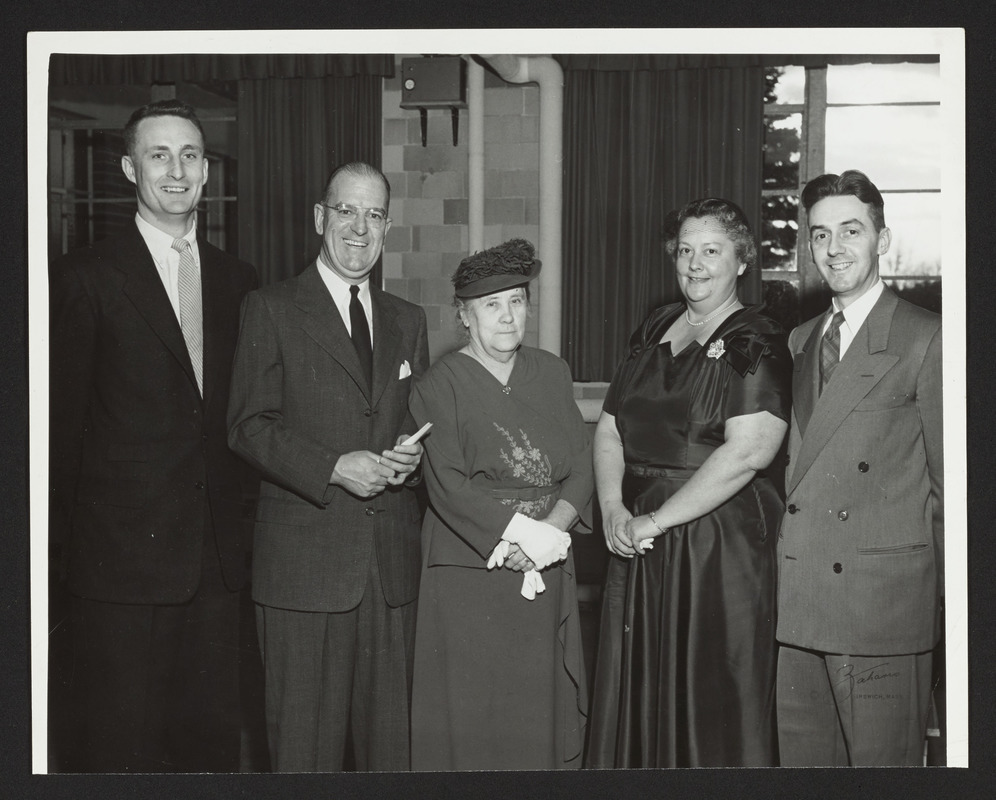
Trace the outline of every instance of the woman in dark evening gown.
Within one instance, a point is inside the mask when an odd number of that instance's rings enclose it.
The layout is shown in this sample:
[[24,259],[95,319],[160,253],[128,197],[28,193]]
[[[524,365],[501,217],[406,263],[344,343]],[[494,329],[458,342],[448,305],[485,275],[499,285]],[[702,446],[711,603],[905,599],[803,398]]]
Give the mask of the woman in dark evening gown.
[[[424,475],[430,503],[423,525],[423,564],[417,619],[412,706],[412,768],[418,770],[553,769],[581,767],[587,707],[573,558],[567,532],[592,496],[592,463],[589,437],[573,396],[573,386],[566,362],[544,351],[521,346],[528,300],[525,284],[540,271],[530,244],[520,239],[464,259],[454,278],[459,314],[470,335],[466,346],[439,359],[416,385],[410,407],[417,423],[435,423],[425,443]],[[543,556],[552,543],[557,553]]]
[[737,278],[756,261],[756,247],[742,211],[729,201],[710,199],[689,204],[673,218],[668,244],[686,302],[656,309],[633,336],[630,354],[617,369],[597,425],[594,444],[596,481],[607,545],[613,553],[606,582],[593,699],[587,767],[769,766],[778,764],[774,720],[776,563],[775,550],[782,503],[765,471],[779,451],[789,420],[791,361],[781,329],[755,307],[743,307],[736,294]]

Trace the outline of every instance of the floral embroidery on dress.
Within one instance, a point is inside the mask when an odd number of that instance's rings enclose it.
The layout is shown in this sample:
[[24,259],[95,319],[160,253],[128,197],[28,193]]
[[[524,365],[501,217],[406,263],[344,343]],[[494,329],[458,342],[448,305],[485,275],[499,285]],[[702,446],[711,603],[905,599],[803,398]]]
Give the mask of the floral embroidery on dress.
[[[552,470],[549,458],[537,448],[533,447],[525,431],[519,428],[521,443],[506,429],[495,421],[494,426],[506,439],[510,448],[510,453],[504,447],[500,451],[500,455],[505,464],[511,469],[513,477],[518,478],[531,485],[538,487],[549,487],[552,483]],[[544,496],[531,500],[516,498],[503,498],[500,502],[505,505],[515,506],[516,511],[532,518],[547,514],[550,497]]]
[[545,515],[548,509],[549,501],[549,496],[545,496],[540,498],[532,500],[528,500],[511,498],[502,498],[499,502],[504,505],[509,506],[515,506],[515,511],[533,519],[537,519]]
[[552,482],[551,477],[552,471],[549,459],[539,449],[532,446],[527,435],[523,430],[519,428],[522,444],[518,443],[509,431],[495,422],[496,429],[504,435],[511,448],[511,455],[503,448],[500,452],[503,461],[511,468],[513,476],[535,486],[549,486]]

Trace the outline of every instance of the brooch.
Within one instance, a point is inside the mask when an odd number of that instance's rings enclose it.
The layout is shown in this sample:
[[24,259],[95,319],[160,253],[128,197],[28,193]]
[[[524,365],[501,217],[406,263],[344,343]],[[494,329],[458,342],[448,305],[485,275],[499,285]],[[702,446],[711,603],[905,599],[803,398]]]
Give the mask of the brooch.
[[710,344],[707,351],[707,357],[717,359],[721,357],[725,352],[724,341],[720,338],[711,343]]

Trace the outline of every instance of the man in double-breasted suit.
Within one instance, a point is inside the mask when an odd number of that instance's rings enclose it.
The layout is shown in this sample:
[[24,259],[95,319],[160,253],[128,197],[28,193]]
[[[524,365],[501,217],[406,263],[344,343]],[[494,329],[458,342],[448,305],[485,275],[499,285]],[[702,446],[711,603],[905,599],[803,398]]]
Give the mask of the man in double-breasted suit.
[[124,174],[136,187],[138,213],[126,232],[55,260],[51,267],[50,530],[68,579],[74,640],[73,687],[82,707],[83,729],[73,768],[85,771],[237,771],[239,767],[238,592],[247,581],[253,502],[259,478],[227,447],[226,420],[231,362],[237,341],[240,303],[257,281],[252,267],[218,250],[197,235],[196,210],[208,173],[202,128],[190,106],[176,101],[161,101],[136,110],[125,128]]
[[361,770],[403,770],[409,768],[408,713],[419,558],[420,517],[414,492],[405,485],[421,460],[422,446],[399,444],[414,428],[407,406],[412,383],[428,366],[426,323],[423,309],[382,291],[368,280],[388,230],[389,186],[382,173],[360,161],[336,169],[314,208],[314,223],[324,242],[318,259],[296,277],[247,296],[234,370],[229,420],[231,446],[262,471],[264,477],[255,527],[253,589],[264,668],[268,738],[272,765],[278,771],[334,771],[342,769],[347,736],[351,735],[356,767]]
[[888,250],[892,236],[885,224],[882,194],[862,172],[816,177],[803,191],[812,257],[834,296],[830,311],[794,329],[788,341],[794,360],[793,407],[789,444],[786,510],[779,543],[778,664],[777,697],[780,759],[785,766],[910,765],[921,763],[930,693],[931,652],[940,638],[943,559],[942,350],[940,317],[899,299],[879,278],[879,257]]

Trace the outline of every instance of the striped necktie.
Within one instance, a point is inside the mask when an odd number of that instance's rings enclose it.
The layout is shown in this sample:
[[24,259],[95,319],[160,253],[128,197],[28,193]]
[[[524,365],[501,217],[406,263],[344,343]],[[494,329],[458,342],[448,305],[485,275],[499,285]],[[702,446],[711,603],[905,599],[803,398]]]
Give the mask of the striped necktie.
[[844,315],[842,311],[837,311],[833,316],[829,326],[822,339],[821,348],[820,371],[821,380],[820,387],[820,394],[829,381],[834,370],[839,362],[840,344],[840,327],[844,321]]
[[201,284],[199,271],[195,262],[189,241],[182,239],[175,239],[171,245],[180,254],[178,277],[180,325],[194,371],[199,391],[203,397],[203,330]]

